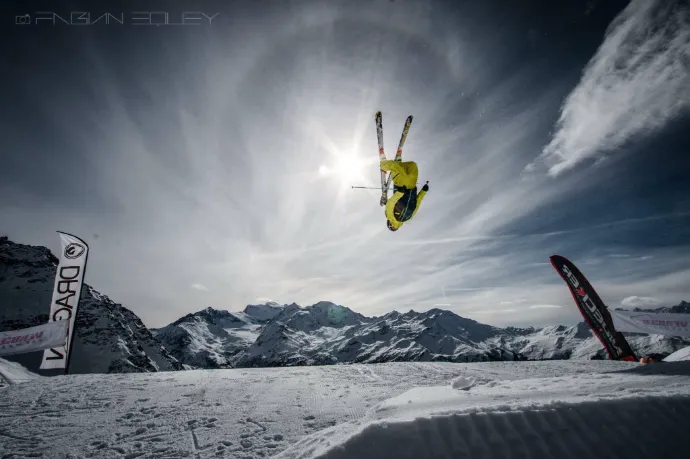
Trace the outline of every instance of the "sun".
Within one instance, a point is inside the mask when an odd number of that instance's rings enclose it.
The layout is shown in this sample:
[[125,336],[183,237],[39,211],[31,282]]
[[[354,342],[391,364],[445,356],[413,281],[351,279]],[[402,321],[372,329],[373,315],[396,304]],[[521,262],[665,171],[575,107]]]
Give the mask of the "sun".
[[364,179],[364,171],[367,163],[354,155],[341,155],[337,161],[337,165],[338,173],[344,182],[360,181]]
[[318,169],[321,176],[330,176],[337,177],[344,185],[355,185],[362,183],[366,180],[366,171],[371,168],[372,161],[366,160],[353,153],[340,153],[336,155],[335,162],[331,167],[323,165]]

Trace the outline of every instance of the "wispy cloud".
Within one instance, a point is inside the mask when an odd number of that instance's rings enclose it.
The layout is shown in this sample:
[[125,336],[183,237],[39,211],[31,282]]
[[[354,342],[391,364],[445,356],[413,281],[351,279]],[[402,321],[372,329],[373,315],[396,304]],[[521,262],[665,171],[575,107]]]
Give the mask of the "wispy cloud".
[[518,311],[515,309],[495,309],[493,310],[482,310],[468,311],[472,314],[486,315],[488,314],[490,315],[504,313],[513,313]]
[[545,147],[542,158],[547,162],[550,175],[556,175],[588,158],[603,155],[622,145],[630,138],[657,130],[690,105],[690,77],[687,63],[690,58],[690,12],[678,2],[662,0],[633,0],[609,26],[604,41],[585,69],[579,83],[564,102],[553,140]]
[[[520,43],[508,28],[493,29],[493,13],[467,37],[468,15],[430,7],[424,2],[366,2],[325,2],[263,9],[250,7],[221,13],[247,26],[214,29],[214,41],[203,35],[177,34],[174,40],[138,40],[141,60],[105,41],[89,42],[82,72],[60,59],[35,59],[51,69],[30,79],[30,96],[46,110],[34,127],[4,130],[7,151],[23,151],[29,176],[0,203],[3,228],[22,242],[43,245],[54,237],[46,228],[69,227],[79,234],[100,234],[90,258],[90,283],[132,308],[149,326],[162,326],[205,304],[237,311],[249,303],[273,300],[307,305],[329,299],[370,316],[395,309],[441,307],[494,324],[571,323],[582,319],[576,307],[529,309],[529,305],[567,304],[569,293],[548,262],[548,256],[565,245],[564,254],[605,261],[587,266],[587,274],[613,304],[632,294],[682,300],[688,285],[680,276],[660,282],[657,276],[688,267],[676,246],[671,254],[627,246],[595,245],[594,235],[648,234],[641,227],[671,228],[664,222],[672,211],[675,226],[688,214],[686,206],[663,208],[659,217],[598,209],[598,217],[573,208],[575,191],[588,198],[587,187],[600,177],[568,174],[556,181],[542,173],[526,178],[518,174],[550,139],[543,134],[554,114],[558,82],[542,91],[541,59],[521,61],[507,43]],[[415,115],[403,158],[418,161],[421,181],[429,179],[431,188],[415,219],[395,234],[387,230],[378,190],[352,190],[349,185],[375,185],[379,179],[373,114],[383,109],[386,152],[394,150],[406,115]],[[55,195],[53,164],[86,180]],[[560,143],[570,146],[579,117],[587,116],[571,108],[565,114]],[[91,90],[66,94],[56,77],[72,80]],[[632,260],[642,255],[655,258],[633,266]],[[575,107],[590,103],[580,96],[572,96]],[[414,71],[400,71],[410,59],[415,61]],[[610,258],[609,253],[631,254],[631,258]],[[257,30],[264,32],[248,41],[246,33]],[[47,163],[44,181],[35,172]],[[46,51],[45,43],[36,43],[36,51]],[[204,280],[191,289],[189,279]],[[53,145],[65,145],[56,156]]]
[[538,305],[533,305],[529,306],[529,309],[555,309],[562,308],[562,306],[560,305],[546,304],[536,304]]
[[504,305],[517,304],[522,304],[528,301],[527,300],[526,298],[519,298],[521,299],[511,300],[502,301],[498,304]]
[[661,305],[662,303],[659,299],[651,297],[630,296],[625,298],[621,302],[621,306],[629,308],[633,308],[637,307],[642,308],[648,308],[657,307]]

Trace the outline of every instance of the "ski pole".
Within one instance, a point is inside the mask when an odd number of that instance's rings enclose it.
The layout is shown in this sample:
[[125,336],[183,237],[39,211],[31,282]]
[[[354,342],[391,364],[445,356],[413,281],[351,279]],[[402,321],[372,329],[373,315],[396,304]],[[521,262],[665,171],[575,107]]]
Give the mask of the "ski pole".
[[[375,187],[357,186],[352,186],[352,189],[372,189],[383,190],[386,188],[380,187]],[[388,190],[393,190],[393,188],[388,188]]]

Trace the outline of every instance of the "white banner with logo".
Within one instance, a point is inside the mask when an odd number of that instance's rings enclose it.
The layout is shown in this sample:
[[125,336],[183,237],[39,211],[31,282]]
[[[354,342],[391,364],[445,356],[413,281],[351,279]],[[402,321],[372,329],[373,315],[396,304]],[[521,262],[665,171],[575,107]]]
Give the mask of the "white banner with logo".
[[61,240],[60,260],[57,269],[50,309],[49,321],[66,321],[69,325],[66,345],[52,347],[45,350],[40,369],[67,369],[70,349],[74,333],[77,309],[80,297],[88,253],[88,246],[84,241],[77,237],[66,233],[58,232]]
[[19,354],[44,350],[52,347],[63,346],[66,341],[68,326],[67,321],[57,321],[38,326],[17,330],[5,332],[0,332],[0,356],[5,355]]
[[610,311],[616,331],[650,334],[656,334],[672,336],[690,337],[690,314],[665,313],[621,311],[611,310]]

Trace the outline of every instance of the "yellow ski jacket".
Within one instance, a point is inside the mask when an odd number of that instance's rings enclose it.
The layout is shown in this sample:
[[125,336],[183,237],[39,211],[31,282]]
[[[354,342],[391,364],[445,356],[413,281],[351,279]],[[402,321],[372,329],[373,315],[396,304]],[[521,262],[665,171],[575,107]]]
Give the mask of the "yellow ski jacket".
[[[416,184],[418,177],[418,171],[417,164],[413,162],[403,162],[391,160],[385,160],[380,163],[381,170],[390,171],[393,175],[393,182],[396,187],[396,190],[391,198],[387,202],[385,210],[386,217],[395,231],[401,227],[403,223],[413,218],[419,208],[426,193],[424,190],[417,192]],[[398,191],[397,188],[402,188],[404,191]]]
[[386,217],[393,227],[397,229],[405,222],[413,218],[419,208],[426,193],[424,190],[417,192],[417,188],[413,188],[405,193],[398,191],[387,201],[386,208]]

